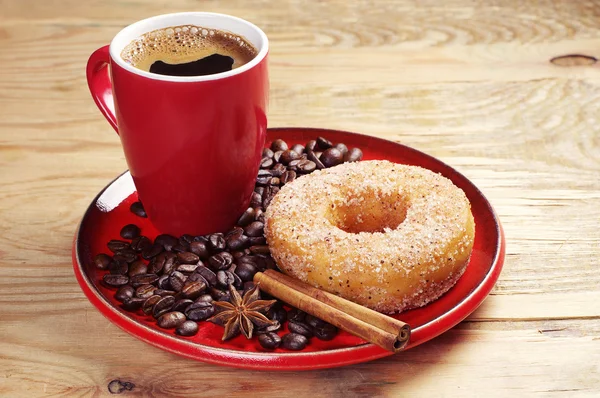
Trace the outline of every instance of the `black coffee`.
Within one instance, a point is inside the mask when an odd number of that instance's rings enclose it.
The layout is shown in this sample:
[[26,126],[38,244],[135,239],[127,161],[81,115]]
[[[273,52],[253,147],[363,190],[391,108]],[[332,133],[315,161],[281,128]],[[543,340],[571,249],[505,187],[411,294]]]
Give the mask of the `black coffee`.
[[200,76],[221,73],[237,68],[251,61],[258,53],[255,47],[242,37],[228,32],[196,26],[178,26],[156,30],[145,34],[134,40],[125,47],[121,53],[121,57],[136,68],[156,74],[175,76]]

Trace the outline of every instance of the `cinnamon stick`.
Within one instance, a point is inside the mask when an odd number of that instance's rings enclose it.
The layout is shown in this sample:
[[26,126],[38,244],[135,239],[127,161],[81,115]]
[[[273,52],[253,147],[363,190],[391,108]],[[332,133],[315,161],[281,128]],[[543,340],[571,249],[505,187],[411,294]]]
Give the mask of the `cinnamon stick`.
[[268,270],[263,273],[259,272],[254,276],[254,281],[260,284],[260,289],[299,309],[330,323],[339,328],[392,352],[397,352],[403,349],[408,342],[410,335],[410,328],[407,324],[384,315],[306,284],[302,282],[275,271]]

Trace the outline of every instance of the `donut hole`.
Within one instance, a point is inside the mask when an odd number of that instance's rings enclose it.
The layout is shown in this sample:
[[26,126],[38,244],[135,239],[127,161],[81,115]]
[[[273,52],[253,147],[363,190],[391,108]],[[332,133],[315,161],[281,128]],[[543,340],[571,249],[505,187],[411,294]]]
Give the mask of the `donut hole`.
[[330,206],[329,218],[332,224],[346,232],[356,234],[362,232],[372,233],[379,232],[384,232],[388,229],[396,229],[405,220],[408,208],[408,204],[405,198],[399,193],[383,195],[371,188],[365,188],[361,195],[348,198],[348,200]]

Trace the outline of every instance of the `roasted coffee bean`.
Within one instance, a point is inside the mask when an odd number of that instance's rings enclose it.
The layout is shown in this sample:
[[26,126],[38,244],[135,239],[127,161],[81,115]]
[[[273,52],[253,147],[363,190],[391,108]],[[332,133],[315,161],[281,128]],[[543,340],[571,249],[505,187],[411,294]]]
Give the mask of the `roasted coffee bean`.
[[187,320],[180,324],[177,328],[175,332],[177,334],[183,336],[191,336],[196,335],[199,329],[199,327],[197,323],[193,321],[189,320]]
[[275,186],[269,186],[263,196],[262,208],[267,209],[270,203],[275,196],[279,190],[279,187]]
[[259,207],[262,205],[262,196],[256,192],[253,192],[251,196],[250,206],[254,208]]
[[[209,286],[209,282],[200,274],[196,272],[194,272],[190,275],[189,275],[186,281],[186,283],[193,282],[201,282],[207,287]],[[202,265],[198,265],[198,267],[205,267]]]
[[163,246],[164,249],[168,251],[172,250],[173,247],[179,243],[179,240],[175,237],[171,235],[167,234],[162,234],[157,236],[154,242],[156,244]]
[[180,263],[185,264],[195,264],[200,260],[199,256],[193,253],[189,252],[180,252],[182,253],[177,253],[177,258]]
[[307,314],[304,312],[296,308],[292,308],[289,312],[288,310],[287,318],[288,320],[293,321],[300,322],[304,322],[305,318]]
[[141,253],[143,258],[147,260],[149,260],[153,257],[159,254],[163,251],[163,246],[155,243],[143,249]]
[[162,272],[164,273],[162,274],[169,274],[176,268],[177,264],[177,256],[175,253],[169,252],[165,252],[165,260]]
[[145,299],[134,297],[132,297],[122,303],[121,307],[127,311],[134,312],[140,309],[145,301]]
[[210,267],[214,270],[222,270],[228,268],[233,262],[233,257],[230,253],[226,252],[221,252],[210,257],[208,261]]
[[338,329],[333,325],[327,323],[323,326],[318,328],[312,328],[312,330],[315,336],[316,337],[321,340],[326,341],[332,340],[337,335],[338,331]]
[[316,141],[316,145],[319,150],[324,151],[327,149],[331,148],[333,146],[332,142],[328,140],[323,137],[318,137]]
[[192,282],[186,281],[181,291],[184,297],[192,300],[198,297],[206,290],[207,286],[204,282],[200,281],[194,281]]
[[282,340],[282,347],[286,349],[296,351],[304,349],[308,343],[308,339],[304,336],[300,334],[294,333],[290,333],[283,336],[281,340]]
[[188,306],[194,303],[191,299],[180,299],[175,302],[172,307],[172,310],[184,313]]
[[262,196],[264,192],[265,187],[260,186],[256,186],[254,189],[254,193],[255,192]]
[[133,249],[129,248],[121,250],[115,252],[113,259],[118,258],[123,259],[126,263],[131,263],[137,260],[138,258],[138,254]]
[[226,238],[227,248],[232,251],[237,251],[242,250],[248,246],[248,237],[244,235],[244,230],[241,228],[235,228],[230,235],[229,233]]
[[307,152],[310,151],[314,151],[316,147],[316,140],[309,140],[306,144],[305,149]]
[[148,271],[148,272],[158,274],[162,271],[165,264],[167,252],[162,252],[156,256],[151,259],[147,267]]
[[269,246],[267,245],[253,245],[255,246],[251,246],[250,249],[251,253],[256,254],[270,254]]
[[177,291],[177,292],[181,291],[187,279],[187,277],[182,273],[178,271],[174,271],[170,274],[169,279],[169,283],[171,287],[171,289]]
[[271,168],[274,164],[274,162],[272,158],[265,157],[261,159],[260,168],[263,169],[267,169]]
[[287,144],[284,140],[280,139],[275,139],[271,144],[270,149],[274,152],[280,151],[284,151],[288,149],[288,145]]
[[136,288],[142,285],[149,284],[153,284],[158,281],[159,278],[158,275],[150,273],[146,273],[148,274],[142,274],[136,275],[131,278],[131,282],[132,286]]
[[209,290],[210,295],[212,296],[215,301],[224,301],[229,302],[230,300],[230,295],[228,291],[221,290],[215,287],[211,287]]
[[280,162],[280,158],[283,152],[283,150],[279,151],[274,152],[273,159],[276,163],[278,163]]
[[199,274],[207,281],[210,286],[216,286],[217,282],[216,274],[211,270],[208,268],[204,266],[199,266],[195,271],[195,273]]
[[263,158],[272,158],[274,153],[270,148],[263,148],[262,155]]
[[218,285],[222,287],[223,288],[227,288],[229,285],[234,284],[235,280],[233,275],[232,273],[228,271],[221,270],[217,272],[217,277]]
[[172,252],[179,253],[188,252],[189,250],[189,246],[190,245],[186,246],[179,243],[177,245],[173,246],[172,251]]
[[156,303],[153,308],[152,314],[154,318],[158,318],[163,314],[171,310],[176,300],[174,296],[165,296],[160,298]]
[[272,179],[271,177],[270,184],[272,186],[277,186],[281,184],[279,183],[281,183],[279,178],[277,177],[273,177]]
[[135,289],[132,287],[128,285],[124,285],[119,288],[115,294],[114,298],[120,302],[124,302],[129,299],[133,297],[135,293]]
[[298,152],[291,150],[286,150],[281,154],[280,161],[280,162],[284,164],[284,165],[288,165],[291,161],[296,160],[300,158],[300,154]]
[[274,332],[267,332],[269,333],[259,334],[258,339],[259,342],[262,347],[266,349],[275,349],[279,347],[281,343],[281,338]]
[[[266,238],[263,236],[258,236],[260,237],[255,237],[249,238],[249,242],[251,246],[264,245],[266,244]],[[250,252],[252,253],[251,249]],[[270,253],[265,253],[268,254]]]
[[257,260],[255,256],[247,255],[245,255],[237,259],[236,260],[236,264],[248,263],[252,265],[257,266]]
[[240,217],[238,220],[237,225],[243,227],[247,225],[253,221],[255,216],[255,212],[253,207],[249,207]]
[[363,152],[358,148],[351,148],[344,156],[344,162],[356,162],[362,160],[363,154]]
[[266,316],[271,320],[277,321],[281,324],[283,324],[287,319],[287,312],[282,306],[277,303],[274,305],[267,311]]
[[111,287],[119,287],[125,285],[129,282],[129,278],[125,275],[117,274],[107,274],[103,276],[103,280],[105,284]]
[[156,289],[156,287],[152,285],[146,284],[147,285],[142,285],[137,287],[135,295],[139,298],[147,298],[153,295]]
[[297,168],[301,161],[306,159],[299,158],[298,159],[292,160],[287,166],[287,170],[292,170],[296,172],[297,172]]
[[113,257],[113,259],[109,265],[108,269],[109,269],[110,274],[119,275],[124,275],[128,274],[129,267],[127,263],[124,260],[120,259],[114,259]]
[[110,256],[104,253],[103,253],[96,255],[94,258],[94,262],[97,268],[103,270],[104,270],[108,269],[110,262],[111,264],[112,259]]
[[342,163],[343,161],[343,156],[341,152],[336,148],[329,148],[323,152],[320,158],[321,161],[325,167],[333,167]]
[[186,318],[184,314],[180,312],[172,311],[174,312],[168,312],[160,315],[157,321],[158,326],[162,328],[169,329],[175,328],[179,326],[185,322]]
[[258,172],[256,180],[256,184],[264,186],[268,184],[272,176],[271,171],[262,169],[258,171]]
[[278,269],[276,264],[274,260],[273,260],[271,256],[270,256],[263,258],[264,265],[264,269],[271,269],[276,270]]
[[222,251],[226,248],[226,242],[224,238],[223,234],[218,233],[212,234],[211,234],[208,241],[209,247],[209,249],[213,251],[213,252]]
[[185,234],[181,236],[180,235],[179,240],[180,244],[185,245],[189,245],[193,240],[194,238],[195,237],[189,234]]
[[147,216],[146,212],[141,202],[139,201],[131,204],[130,209],[131,212],[136,215],[140,217],[146,218]]
[[160,288],[155,290],[155,295],[158,295],[162,297],[168,296],[172,296],[176,295],[176,292],[172,290],[164,289],[163,289]]
[[[255,286],[254,282],[250,281],[248,281],[243,283],[243,292],[244,294],[242,296],[255,287]],[[259,290],[259,295],[260,297],[261,293]]]
[[262,222],[264,225],[264,212],[262,209],[258,208],[257,208],[255,212],[255,220],[258,221]]
[[345,144],[341,143],[338,143],[334,145],[334,148],[338,149],[342,155],[343,157],[348,152],[348,148]]
[[302,174],[308,174],[312,172],[316,169],[316,165],[313,161],[305,159],[299,162],[297,166],[297,170]]
[[148,315],[152,314],[154,307],[158,301],[162,300],[162,296],[158,295],[152,295],[146,299],[142,305],[142,310],[144,314]]
[[185,314],[189,320],[198,321],[206,320],[214,314],[214,307],[212,302],[206,301],[197,301],[187,307]]
[[307,154],[307,160],[309,160],[315,163],[316,167],[316,169],[320,169],[319,170],[326,168],[325,167],[319,158],[319,154],[315,153],[317,152],[309,151]]
[[196,304],[198,302],[205,302],[212,303],[213,301],[212,295],[204,293],[206,294],[203,294],[195,300]]
[[140,234],[140,229],[137,225],[133,224],[128,224],[123,227],[120,232],[120,236],[124,239],[128,239],[131,240],[139,236]]
[[146,264],[141,260],[138,260],[129,265],[128,277],[132,277],[136,275],[148,273],[148,265]]
[[200,241],[195,241],[190,243],[189,251],[195,254],[201,259],[207,259],[209,256],[209,251],[207,247],[206,242]]
[[181,264],[176,267],[177,271],[178,271],[185,274],[189,274],[193,273],[198,266],[197,264]]
[[169,281],[169,276],[168,274],[164,274],[160,276],[157,282],[157,285],[159,289],[170,290],[171,288]]
[[257,271],[257,268],[253,265],[249,263],[241,263],[237,265],[235,272],[241,280],[245,282],[249,281],[253,281],[252,280]]
[[310,327],[306,324],[301,322],[293,321],[289,321],[288,324],[288,328],[291,332],[300,334],[309,338],[313,336],[313,333]]
[[257,334],[262,334],[266,333],[275,332],[281,329],[281,325],[278,321],[274,321],[271,325],[266,326],[262,328],[257,329]]
[[295,180],[296,176],[296,172],[292,170],[288,170],[282,175],[280,179],[281,183],[285,185],[286,184],[291,182]]
[[107,244],[108,249],[114,253],[115,253],[122,250],[128,249],[130,248],[130,244],[128,242],[119,240],[110,240]]
[[152,245],[152,243],[149,238],[148,238],[144,236],[138,236],[132,240],[131,247],[131,248],[137,252],[141,252],[142,251],[146,248]]
[[263,236],[264,223],[258,221],[254,221],[244,228],[244,232],[248,237],[252,237]]
[[312,328],[321,328],[323,327],[328,323],[312,315],[308,314],[306,314],[304,320],[304,322]]
[[302,155],[304,153],[304,149],[305,149],[303,145],[299,144],[295,144],[291,147],[291,151],[292,150],[296,152],[300,155]]
[[243,285],[243,282],[237,274],[235,273],[237,266],[236,264],[232,264],[227,271],[231,273],[234,279],[233,285],[237,288],[235,289],[242,289]]
[[286,170],[287,170],[286,166],[281,163],[278,163],[270,170],[273,177],[281,177]]

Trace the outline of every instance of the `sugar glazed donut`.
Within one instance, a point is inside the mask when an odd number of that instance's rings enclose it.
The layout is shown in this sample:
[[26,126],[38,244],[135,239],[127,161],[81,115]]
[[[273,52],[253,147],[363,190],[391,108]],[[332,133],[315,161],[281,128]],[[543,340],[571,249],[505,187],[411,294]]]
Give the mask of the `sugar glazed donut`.
[[464,272],[472,250],[475,226],[469,203],[463,191],[445,177],[423,168],[396,164],[386,161],[364,161],[344,164],[312,173],[283,186],[268,208],[266,214],[265,234],[273,258],[283,272],[315,286],[378,311],[389,314],[424,305],[438,298],[451,288]]

